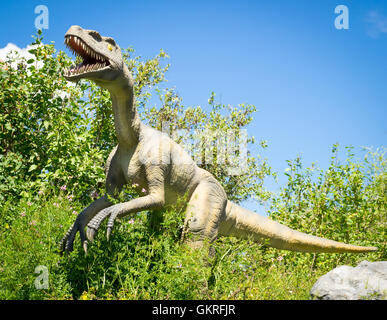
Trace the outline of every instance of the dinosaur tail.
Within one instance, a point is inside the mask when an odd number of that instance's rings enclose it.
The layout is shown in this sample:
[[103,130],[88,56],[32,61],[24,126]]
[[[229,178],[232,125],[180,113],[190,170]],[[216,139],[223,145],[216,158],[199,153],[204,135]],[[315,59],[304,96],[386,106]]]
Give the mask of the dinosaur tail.
[[347,252],[356,253],[376,251],[377,247],[368,247],[351,245],[306,234],[292,229],[272,220],[253,212],[243,208],[229,201],[226,208],[226,217],[221,223],[219,230],[219,235],[229,236],[233,236],[246,239],[251,238],[256,241],[261,242],[266,240],[269,246],[280,249],[303,252],[313,252],[342,253]]

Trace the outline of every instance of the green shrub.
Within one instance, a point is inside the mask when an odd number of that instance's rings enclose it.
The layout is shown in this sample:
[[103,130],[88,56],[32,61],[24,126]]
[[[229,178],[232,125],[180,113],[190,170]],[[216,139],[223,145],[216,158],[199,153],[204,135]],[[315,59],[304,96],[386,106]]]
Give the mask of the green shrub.
[[303,169],[301,159],[297,158],[293,161],[288,161],[289,167],[286,173],[288,180],[287,184],[276,197],[272,198],[271,217],[276,220],[294,229],[307,233],[334,240],[357,245],[378,247],[378,251],[365,254],[335,254],[295,253],[291,252],[284,254],[286,265],[308,265],[312,268],[327,270],[343,264],[355,265],[362,260],[387,260],[387,198],[386,194],[387,176],[387,163],[385,157],[385,149],[373,150],[367,149],[363,159],[354,160],[353,148],[347,148],[348,153],[345,161],[341,162],[338,156],[338,145],[333,145],[331,163],[327,170],[318,169],[313,165],[309,168]]

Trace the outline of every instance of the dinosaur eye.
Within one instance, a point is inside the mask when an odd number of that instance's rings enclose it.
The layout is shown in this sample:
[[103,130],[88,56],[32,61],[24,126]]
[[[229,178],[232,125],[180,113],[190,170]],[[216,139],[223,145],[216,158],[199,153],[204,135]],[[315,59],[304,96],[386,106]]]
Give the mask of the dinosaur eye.
[[111,50],[112,52],[113,48],[111,44],[108,44],[107,47],[110,52]]

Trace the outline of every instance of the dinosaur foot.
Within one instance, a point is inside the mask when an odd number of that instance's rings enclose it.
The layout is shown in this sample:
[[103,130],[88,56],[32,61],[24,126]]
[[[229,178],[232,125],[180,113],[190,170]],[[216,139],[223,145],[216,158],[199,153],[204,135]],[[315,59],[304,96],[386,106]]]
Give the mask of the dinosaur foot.
[[77,220],[68,231],[62,239],[59,246],[59,250],[62,255],[65,252],[69,252],[73,251],[73,246],[76,234],[78,231],[80,234],[81,242],[85,251],[86,254],[87,252],[87,240],[86,235],[84,230],[84,226],[81,226],[79,222]]
[[86,232],[87,238],[90,242],[93,242],[96,234],[98,230],[98,229],[88,225],[87,228]]

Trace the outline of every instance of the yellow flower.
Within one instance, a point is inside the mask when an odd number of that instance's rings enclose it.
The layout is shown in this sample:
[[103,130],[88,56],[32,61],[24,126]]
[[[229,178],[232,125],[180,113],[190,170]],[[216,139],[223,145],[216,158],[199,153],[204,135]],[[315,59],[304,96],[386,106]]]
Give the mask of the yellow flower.
[[80,300],[89,300],[89,298],[87,292],[83,292],[81,296],[80,295]]
[[6,222],[5,227],[7,229],[9,229],[9,226]]

